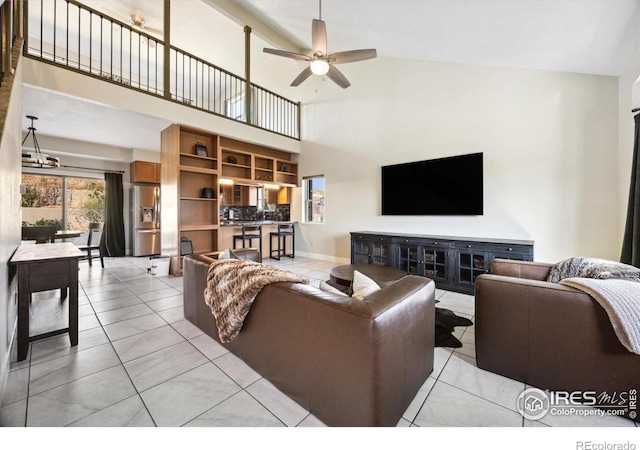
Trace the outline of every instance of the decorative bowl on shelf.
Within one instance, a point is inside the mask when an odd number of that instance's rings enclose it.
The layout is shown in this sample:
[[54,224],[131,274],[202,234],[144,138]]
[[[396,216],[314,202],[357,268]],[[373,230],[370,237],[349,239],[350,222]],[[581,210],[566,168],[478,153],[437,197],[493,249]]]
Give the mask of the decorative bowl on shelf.
[[233,156],[228,156],[227,158],[227,162],[232,164],[236,164],[237,162],[237,158]]

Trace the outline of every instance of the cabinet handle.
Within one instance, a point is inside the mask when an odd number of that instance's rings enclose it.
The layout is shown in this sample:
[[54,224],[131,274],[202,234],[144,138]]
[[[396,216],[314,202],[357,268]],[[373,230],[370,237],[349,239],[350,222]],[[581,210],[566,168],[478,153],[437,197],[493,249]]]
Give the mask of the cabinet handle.
[[466,247],[471,248],[472,248],[472,244],[471,246],[470,244]]
[[507,251],[513,251],[513,248],[508,248]]
[[438,242],[434,242],[434,245],[438,245]]

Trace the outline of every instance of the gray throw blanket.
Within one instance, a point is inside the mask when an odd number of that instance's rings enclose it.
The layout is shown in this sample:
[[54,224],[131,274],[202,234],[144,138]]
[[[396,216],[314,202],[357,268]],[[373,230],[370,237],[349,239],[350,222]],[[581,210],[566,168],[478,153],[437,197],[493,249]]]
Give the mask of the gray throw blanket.
[[582,278],[567,278],[560,281],[560,284],[567,285],[588,293],[604,308],[621,343],[631,352],[640,354],[640,282],[635,279],[614,278],[606,279]]
[[221,342],[226,343],[234,339],[241,330],[245,318],[255,298],[262,288],[270,283],[283,282],[294,282],[308,284],[308,279],[278,268],[247,260],[228,259],[212,263],[208,270],[207,283],[204,293],[206,303],[210,307],[215,318]]
[[557,283],[566,278],[572,278],[576,277],[585,278],[605,279],[616,278],[636,278],[640,279],[640,269],[633,266],[617,262],[595,258],[576,257],[572,257],[559,262],[551,268],[547,281]]

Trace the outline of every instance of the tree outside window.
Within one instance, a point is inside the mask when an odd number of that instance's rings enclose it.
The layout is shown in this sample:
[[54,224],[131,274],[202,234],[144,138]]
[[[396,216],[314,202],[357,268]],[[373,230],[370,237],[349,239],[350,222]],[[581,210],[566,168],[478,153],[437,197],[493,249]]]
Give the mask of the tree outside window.
[[97,179],[56,176],[47,176],[32,174],[22,174],[22,183],[25,188],[25,192],[22,196],[22,222],[23,226],[55,225],[59,229],[88,230],[89,222],[104,222],[104,180]]

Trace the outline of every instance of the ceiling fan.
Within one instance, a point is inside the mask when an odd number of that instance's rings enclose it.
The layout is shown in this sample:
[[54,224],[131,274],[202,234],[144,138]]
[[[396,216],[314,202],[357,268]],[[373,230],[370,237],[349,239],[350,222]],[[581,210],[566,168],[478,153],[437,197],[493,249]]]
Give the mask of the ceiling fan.
[[306,61],[310,63],[308,67],[301,72],[292,82],[291,86],[295,87],[300,85],[304,81],[313,74],[320,75],[325,75],[333,81],[339,86],[344,89],[350,87],[350,82],[334,65],[361,61],[375,58],[377,55],[376,49],[366,49],[346,51],[331,54],[327,54],[327,35],[325,22],[321,20],[321,0],[320,1],[320,10],[319,19],[313,19],[312,26],[312,39],[313,55],[309,56],[297,53],[268,48],[263,49],[264,52],[301,61]]
[[[115,18],[124,23],[129,25],[136,31],[140,33],[145,34],[161,39],[163,38],[164,34],[163,29],[151,27],[147,24],[144,14],[140,10],[136,10],[132,13],[126,16],[122,9],[118,10],[109,8],[103,8],[103,12],[109,16]],[[153,48],[157,45],[153,39],[148,39],[149,47]],[[147,40],[145,36],[141,36],[141,43],[146,44]]]
[[[149,34],[153,34],[161,36],[163,35],[163,31],[160,29],[147,27],[146,22],[143,15],[139,13],[129,15],[129,23],[131,24],[132,28],[142,33]],[[149,39],[149,46],[153,48],[155,45],[155,41]]]

